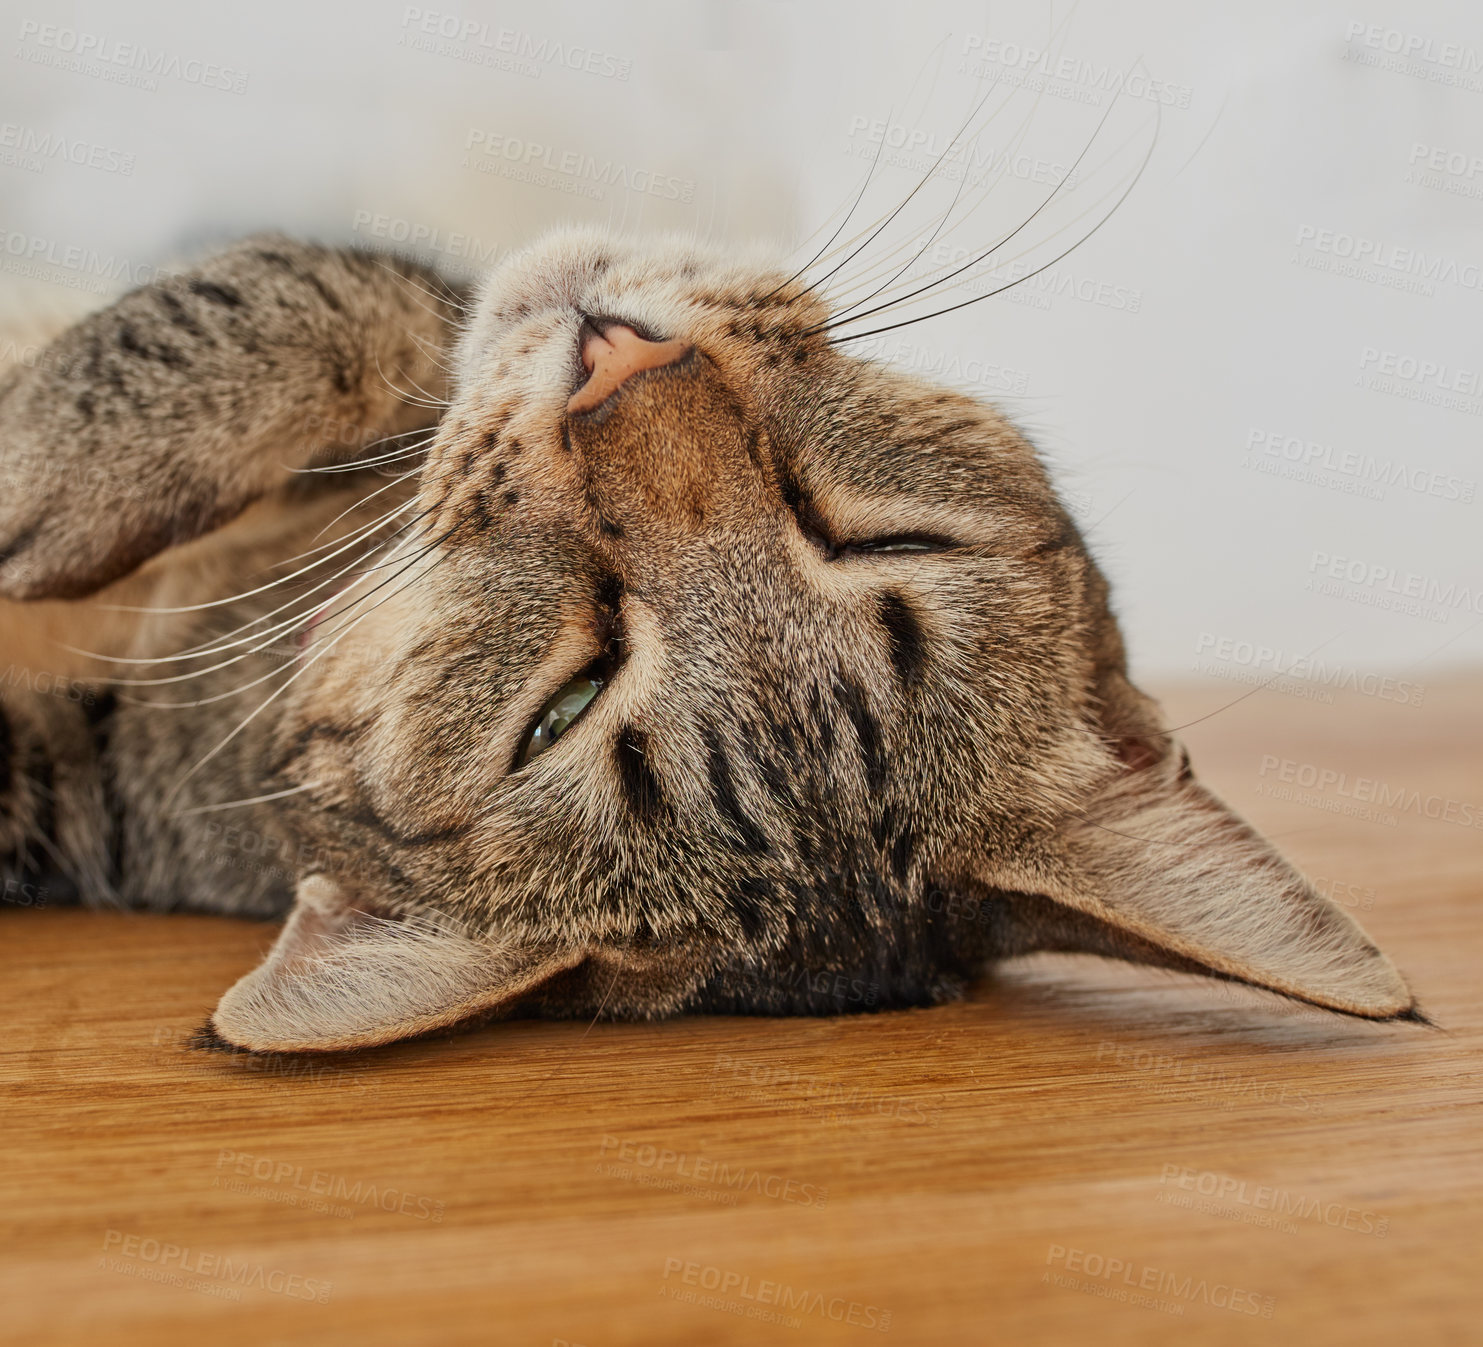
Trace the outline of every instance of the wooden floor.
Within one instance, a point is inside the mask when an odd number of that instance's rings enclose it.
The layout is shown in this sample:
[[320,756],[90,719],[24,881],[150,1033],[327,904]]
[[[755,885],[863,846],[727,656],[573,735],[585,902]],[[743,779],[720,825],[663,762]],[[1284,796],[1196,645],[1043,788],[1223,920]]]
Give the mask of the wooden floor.
[[[1441,1029],[1353,1024],[1249,992],[1077,958],[1041,958],[1006,967],[962,1004],[928,1011],[822,1021],[689,1020],[651,1026],[520,1023],[333,1060],[238,1062],[181,1046],[218,995],[270,942],[266,927],[214,919],[1,910],[4,1266],[0,1310],[10,1341],[73,1343],[751,1344],[760,1342],[1441,1344],[1483,1341],[1483,1053],[1478,985],[1483,947],[1483,830],[1455,820],[1483,812],[1483,681],[1454,680],[1428,688],[1421,708],[1354,694],[1324,704],[1291,691],[1264,690],[1185,731],[1200,774],[1350,906],[1411,979]],[[1176,725],[1213,712],[1244,689],[1214,682],[1167,698]],[[1363,816],[1358,775],[1441,803]],[[1283,761],[1351,774],[1311,794],[1280,782]]]

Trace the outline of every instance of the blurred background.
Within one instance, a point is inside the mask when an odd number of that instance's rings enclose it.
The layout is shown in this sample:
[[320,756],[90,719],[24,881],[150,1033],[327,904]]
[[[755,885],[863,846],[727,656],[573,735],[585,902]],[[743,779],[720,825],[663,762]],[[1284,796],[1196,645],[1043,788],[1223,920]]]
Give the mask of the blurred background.
[[789,268],[806,265],[844,309],[851,348],[998,401],[1034,438],[1112,581],[1137,677],[1224,679],[1233,695],[1265,683],[1320,701],[1341,686],[1393,701],[1483,654],[1483,453],[1483,14],[1474,3],[1235,3],[781,3],[423,4],[368,0],[223,8],[152,1],[130,5],[0,4],[0,363],[36,357],[26,336],[248,231],[267,229],[414,255],[470,279],[559,223],[694,234],[722,245],[768,239]]

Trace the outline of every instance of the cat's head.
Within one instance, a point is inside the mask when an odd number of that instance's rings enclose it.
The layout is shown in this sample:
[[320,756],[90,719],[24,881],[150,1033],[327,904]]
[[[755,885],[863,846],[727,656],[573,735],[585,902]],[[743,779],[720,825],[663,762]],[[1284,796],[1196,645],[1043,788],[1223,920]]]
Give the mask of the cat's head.
[[[1027,441],[990,406],[868,363],[831,343],[823,300],[767,262],[669,242],[644,246],[570,232],[510,260],[485,285],[458,344],[454,394],[423,464],[410,529],[308,630],[279,748],[283,787],[302,788],[284,814],[319,861],[273,954],[222,999],[213,1026],[227,1041],[258,1049],[333,1048],[388,1041],[493,1010],[656,1015],[684,1008],[843,1010],[941,1000],[993,957],[1039,948],[1082,949],[1231,977],[1371,1019],[1411,1013],[1411,993],[1366,935],[1201,786],[1153,703],[1129,683],[1105,584]],[[833,1004],[839,985],[875,989]]]

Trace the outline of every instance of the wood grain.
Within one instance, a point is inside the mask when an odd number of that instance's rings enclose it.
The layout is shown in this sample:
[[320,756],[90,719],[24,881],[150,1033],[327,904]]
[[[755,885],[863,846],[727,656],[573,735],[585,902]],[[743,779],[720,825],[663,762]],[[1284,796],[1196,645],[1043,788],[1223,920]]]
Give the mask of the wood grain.
[[[1083,958],[1041,957],[1005,967],[962,1004],[927,1011],[810,1021],[694,1019],[649,1026],[515,1023],[336,1060],[241,1062],[182,1046],[216,997],[270,942],[268,927],[219,919],[3,910],[4,1319],[14,1341],[70,1343],[381,1342],[651,1344],[794,1342],[1455,1343],[1483,1341],[1479,971],[1483,851],[1483,794],[1483,683],[1457,677],[1428,687],[1421,707],[1341,692],[1330,703],[1267,689],[1185,730],[1201,775],[1350,906],[1411,979],[1441,1029],[1356,1024],[1255,993]],[[1165,697],[1175,724],[1213,713],[1243,689],[1210,683]],[[1308,793],[1280,778],[1306,768],[1349,775]]]

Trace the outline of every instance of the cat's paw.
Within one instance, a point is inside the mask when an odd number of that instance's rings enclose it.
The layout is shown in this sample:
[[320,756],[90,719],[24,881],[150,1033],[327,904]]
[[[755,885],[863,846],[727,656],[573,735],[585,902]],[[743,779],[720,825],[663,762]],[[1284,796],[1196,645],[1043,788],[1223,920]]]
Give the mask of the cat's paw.
[[138,289],[65,331],[33,366],[12,370],[0,388],[0,595],[16,599],[75,598],[96,591],[171,545],[201,536],[288,480],[294,470],[323,457],[351,458],[382,438],[435,423],[445,388],[443,353],[452,341],[458,303],[434,275],[392,259],[260,237],[237,246],[191,271]]

